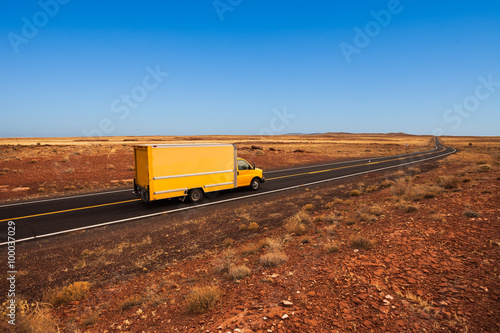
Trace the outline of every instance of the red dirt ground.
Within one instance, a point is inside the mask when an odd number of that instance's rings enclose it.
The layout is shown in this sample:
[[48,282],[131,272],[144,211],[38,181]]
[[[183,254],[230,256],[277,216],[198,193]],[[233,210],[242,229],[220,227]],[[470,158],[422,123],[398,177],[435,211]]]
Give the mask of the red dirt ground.
[[[235,205],[225,204],[184,214],[159,216],[152,219],[97,229],[42,241],[19,244],[19,293],[30,302],[47,300],[48,291],[78,281],[90,281],[91,288],[84,298],[48,308],[50,322],[64,332],[407,332],[500,332],[500,177],[498,148],[488,150],[463,147],[459,153],[443,160],[393,172],[382,173],[261,198]],[[213,307],[199,314],[187,312],[185,299],[196,286],[217,286],[221,295]],[[280,244],[287,261],[275,267],[263,266],[261,256],[272,251],[263,244],[269,238]],[[289,217],[306,210],[311,219],[303,236],[292,233],[286,226]],[[248,266],[251,274],[236,281],[220,270],[220,258],[226,258],[231,264]],[[252,222],[259,224],[256,230],[242,228]],[[353,242],[362,239],[369,245],[363,248]],[[489,164],[491,169],[480,171],[479,164]],[[360,196],[351,196],[351,190],[360,191]],[[450,187],[443,182],[453,176]],[[29,315],[18,320],[28,322]]]

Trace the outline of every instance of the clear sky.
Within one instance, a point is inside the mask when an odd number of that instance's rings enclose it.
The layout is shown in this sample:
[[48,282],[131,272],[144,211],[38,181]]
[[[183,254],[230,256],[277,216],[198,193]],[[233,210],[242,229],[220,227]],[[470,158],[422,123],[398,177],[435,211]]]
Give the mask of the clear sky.
[[0,14],[0,137],[135,135],[270,134],[333,132],[403,132],[415,134],[460,135],[500,135],[500,1],[428,1],[424,0],[344,1],[293,1],[224,0],[112,1],[43,0],[4,2]]

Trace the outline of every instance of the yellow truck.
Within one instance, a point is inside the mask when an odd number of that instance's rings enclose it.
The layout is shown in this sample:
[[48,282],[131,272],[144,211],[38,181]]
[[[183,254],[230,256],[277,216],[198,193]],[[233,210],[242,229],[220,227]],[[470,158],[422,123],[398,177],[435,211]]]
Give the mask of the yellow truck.
[[243,159],[237,157],[237,147],[232,144],[147,144],[134,146],[135,170],[134,193],[145,202],[161,199],[180,197],[181,201],[187,199],[192,202],[199,202],[205,193],[247,186],[252,190],[257,190],[265,180],[262,169],[256,168]]

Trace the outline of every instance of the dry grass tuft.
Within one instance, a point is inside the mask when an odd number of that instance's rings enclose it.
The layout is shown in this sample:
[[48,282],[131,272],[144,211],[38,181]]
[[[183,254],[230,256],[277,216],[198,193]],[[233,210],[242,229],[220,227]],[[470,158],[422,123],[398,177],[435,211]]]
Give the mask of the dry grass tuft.
[[59,305],[68,303],[72,301],[76,301],[82,299],[86,295],[90,288],[90,282],[74,282],[74,283],[53,292],[49,297],[49,301],[54,307]]
[[265,254],[260,257],[260,263],[264,266],[271,267],[275,267],[280,265],[288,260],[288,257],[283,252],[279,251],[274,251]]
[[235,266],[232,266],[229,271],[228,274],[232,279],[236,280],[240,280],[245,277],[249,275],[250,275],[251,271],[246,265],[239,265]]
[[329,243],[324,246],[326,251],[329,253],[334,253],[339,252],[340,248],[340,244],[336,242],[331,242],[333,243]]
[[141,296],[137,295],[133,295],[122,301],[118,306],[119,311],[121,312],[139,305],[143,304],[143,299]]
[[217,272],[228,272],[237,258],[236,257],[236,252],[232,249],[228,249],[222,253],[221,257],[216,260],[215,259],[214,267]]
[[367,238],[359,236],[352,238],[350,241],[351,246],[357,249],[370,249],[374,247],[373,241]]
[[223,247],[228,247],[232,246],[235,242],[235,240],[231,238],[225,238],[223,241]]
[[286,229],[289,233],[294,234],[299,236],[304,234],[308,231],[310,223],[311,223],[311,219],[310,215],[302,211],[287,219],[285,226]]
[[249,223],[249,224],[247,228],[247,230],[252,231],[254,231],[258,229],[259,227],[259,226],[256,222],[253,222]]
[[302,210],[307,211],[312,211],[314,209],[314,205],[312,204],[307,204],[303,206],[302,209]]
[[351,190],[350,193],[351,196],[357,196],[361,195],[361,191],[354,189],[355,190]]
[[15,332],[44,333],[53,333],[60,332],[57,319],[52,315],[49,309],[45,306],[41,306],[38,304],[33,308],[21,313],[17,313],[16,328]]
[[478,166],[478,171],[481,172],[486,172],[490,171],[492,167],[490,166],[492,165],[486,164],[482,164]]
[[195,287],[187,296],[185,305],[188,312],[193,313],[201,313],[206,311],[212,308],[216,303],[219,299],[221,295],[220,289],[216,286],[207,286],[203,287]]
[[460,183],[460,179],[458,177],[454,176],[443,176],[438,178],[438,185],[446,189],[453,189],[458,188]]

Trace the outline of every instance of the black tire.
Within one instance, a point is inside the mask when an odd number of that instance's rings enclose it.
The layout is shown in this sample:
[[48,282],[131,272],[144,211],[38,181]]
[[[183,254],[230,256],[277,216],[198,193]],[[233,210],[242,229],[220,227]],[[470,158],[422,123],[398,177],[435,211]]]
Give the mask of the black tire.
[[189,191],[188,196],[189,201],[193,203],[196,203],[202,200],[203,196],[203,192],[199,189],[193,189]]
[[260,182],[259,178],[253,178],[249,186],[250,189],[254,191],[258,190],[260,186]]

